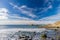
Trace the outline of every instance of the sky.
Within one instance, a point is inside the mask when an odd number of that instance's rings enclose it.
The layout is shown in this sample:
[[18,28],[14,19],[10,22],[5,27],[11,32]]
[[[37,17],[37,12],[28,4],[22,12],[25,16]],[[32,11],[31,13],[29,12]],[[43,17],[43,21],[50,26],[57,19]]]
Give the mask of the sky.
[[38,24],[44,23],[42,24],[48,23],[52,23],[56,21],[60,21],[60,0],[0,0],[0,22],[1,26],[3,24],[21,24],[26,23],[24,24],[30,23],[28,24],[32,23],[37,24],[40,23]]

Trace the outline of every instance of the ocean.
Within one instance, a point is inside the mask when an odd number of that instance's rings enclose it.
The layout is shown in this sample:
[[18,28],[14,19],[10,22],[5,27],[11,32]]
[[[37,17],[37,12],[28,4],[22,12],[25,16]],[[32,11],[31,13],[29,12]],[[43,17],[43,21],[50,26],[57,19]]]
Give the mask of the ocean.
[[0,29],[4,29],[13,28],[38,28],[38,26],[34,26],[26,25],[0,25]]

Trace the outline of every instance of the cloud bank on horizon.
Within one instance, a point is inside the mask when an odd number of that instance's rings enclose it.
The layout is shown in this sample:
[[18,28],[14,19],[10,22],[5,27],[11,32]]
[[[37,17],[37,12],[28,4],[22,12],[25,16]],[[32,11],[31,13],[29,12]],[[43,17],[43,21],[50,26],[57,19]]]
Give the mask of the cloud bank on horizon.
[[[0,21],[1,23],[0,24],[5,24],[6,22],[7,24],[10,23],[11,24],[17,23],[18,24],[22,23],[22,24],[25,22],[26,23],[30,22],[31,21],[31,23],[37,23],[38,24],[39,21],[41,25],[41,23],[44,23],[45,22],[45,23],[51,23],[55,21],[59,21],[60,20],[60,0],[0,0]],[[23,21],[22,20],[23,20]],[[22,21],[22,22],[21,22]]]

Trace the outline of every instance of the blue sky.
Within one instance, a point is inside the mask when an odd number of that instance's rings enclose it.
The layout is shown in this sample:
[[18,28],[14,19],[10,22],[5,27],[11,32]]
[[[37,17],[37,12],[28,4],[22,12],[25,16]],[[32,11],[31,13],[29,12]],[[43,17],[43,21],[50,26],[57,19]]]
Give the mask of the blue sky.
[[[27,21],[26,20],[30,21],[34,20],[32,21],[56,21],[60,20],[59,18],[60,16],[60,10],[59,12],[60,8],[60,0],[0,0],[0,10],[1,12],[0,13],[1,17],[0,15],[0,20],[23,20]],[[55,18],[55,16],[56,16],[56,17]],[[58,16],[58,17],[57,18],[57,16]]]

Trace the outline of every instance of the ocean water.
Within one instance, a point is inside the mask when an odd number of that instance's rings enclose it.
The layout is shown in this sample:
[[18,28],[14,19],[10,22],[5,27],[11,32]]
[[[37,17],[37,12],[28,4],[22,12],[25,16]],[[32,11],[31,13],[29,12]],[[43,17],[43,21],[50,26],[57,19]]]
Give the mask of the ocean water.
[[26,25],[0,25],[0,29],[4,29],[7,28],[5,29],[10,28],[38,28],[38,26],[34,26]]

